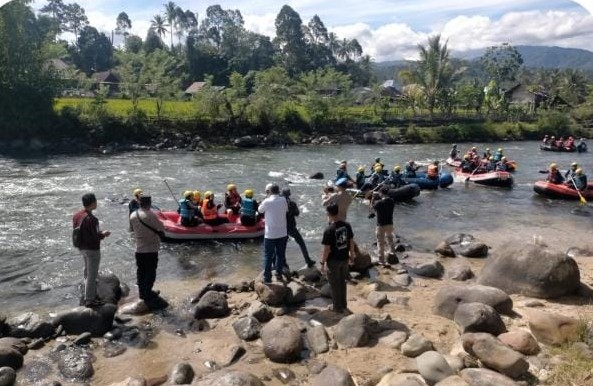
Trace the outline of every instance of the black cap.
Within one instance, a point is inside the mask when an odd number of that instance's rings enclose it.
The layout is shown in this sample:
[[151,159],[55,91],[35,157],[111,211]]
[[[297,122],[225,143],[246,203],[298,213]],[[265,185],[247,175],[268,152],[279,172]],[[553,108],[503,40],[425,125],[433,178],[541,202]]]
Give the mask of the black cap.
[[282,195],[285,197],[289,197],[291,195],[291,191],[290,188],[286,187],[282,189]]

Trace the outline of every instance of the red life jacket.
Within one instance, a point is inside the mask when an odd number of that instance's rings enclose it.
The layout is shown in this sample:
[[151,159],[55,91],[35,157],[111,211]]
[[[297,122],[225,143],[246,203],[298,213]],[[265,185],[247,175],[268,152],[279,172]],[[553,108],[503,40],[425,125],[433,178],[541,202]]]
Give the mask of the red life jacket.
[[212,220],[217,218],[218,217],[218,213],[216,205],[209,199],[204,199],[203,204],[201,209],[204,220]]

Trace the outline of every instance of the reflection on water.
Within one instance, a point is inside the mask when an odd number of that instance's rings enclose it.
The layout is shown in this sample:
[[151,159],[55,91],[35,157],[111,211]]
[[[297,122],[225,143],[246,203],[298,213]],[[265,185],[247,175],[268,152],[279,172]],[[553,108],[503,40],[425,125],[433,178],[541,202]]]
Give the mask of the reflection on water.
[[[159,208],[175,209],[176,203],[163,182],[165,177],[176,195],[187,189],[216,192],[219,201],[227,184],[233,182],[242,190],[252,187],[262,199],[265,183],[276,182],[283,186],[289,185],[302,213],[297,222],[314,258],[319,255],[321,235],[326,219],[320,204],[321,187],[333,176],[339,160],[347,159],[351,173],[360,165],[370,166],[375,157],[380,157],[389,169],[412,158],[423,161],[445,158],[449,145],[419,145],[296,147],[285,149],[261,149],[242,151],[131,153],[108,156],[58,156],[30,159],[0,158],[0,308],[14,310],[74,305],[75,288],[82,275],[82,260],[70,244],[71,214],[79,208],[81,194],[94,190],[99,200],[98,214],[102,228],[112,230],[112,236],[104,242],[101,266],[133,284],[135,274],[134,247],[128,229],[126,200],[134,187],[142,187]],[[541,235],[549,244],[567,248],[583,241],[591,224],[590,209],[578,207],[577,202],[558,202],[534,196],[531,183],[545,176],[537,172],[553,161],[566,167],[575,159],[591,175],[593,163],[589,155],[540,153],[536,142],[488,144],[490,148],[504,147],[509,158],[517,160],[519,165],[515,187],[510,190],[488,188],[457,182],[449,189],[422,193],[415,202],[396,206],[396,232],[406,241],[420,249],[430,250],[441,239],[455,232],[475,233],[495,247],[509,240],[531,240],[533,235]],[[224,277],[251,279],[259,272],[261,261],[261,244],[255,241],[228,243],[215,242],[165,245],[160,255],[159,279],[171,281],[193,278],[209,279]],[[367,218],[369,208],[362,203],[354,202],[349,213],[357,241],[363,246],[372,249],[374,222]],[[288,245],[288,261],[292,268],[304,264],[298,246],[291,240]],[[325,174],[326,181],[309,180],[308,175],[320,171]]]

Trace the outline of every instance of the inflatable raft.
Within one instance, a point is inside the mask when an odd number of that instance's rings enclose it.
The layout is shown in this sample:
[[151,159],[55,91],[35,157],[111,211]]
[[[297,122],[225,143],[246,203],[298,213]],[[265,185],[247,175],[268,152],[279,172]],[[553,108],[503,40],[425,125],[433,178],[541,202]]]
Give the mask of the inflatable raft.
[[[456,159],[449,158],[445,161],[447,165],[457,168],[461,167],[461,162],[462,160],[458,158]],[[509,160],[511,161],[507,161],[507,167],[509,172],[513,172],[516,170],[517,166],[517,162],[513,160]]]
[[[546,197],[556,199],[579,200],[580,198],[576,190],[565,184],[555,184],[545,181],[537,181],[534,185],[534,191],[539,194]],[[580,193],[587,199],[593,199],[593,182],[589,182],[586,190]]]
[[560,147],[553,146],[547,145],[540,145],[540,150],[544,151],[559,152],[577,152],[581,153],[583,152],[587,152],[587,146],[585,142],[581,143],[577,146],[565,147],[566,146]]
[[[402,202],[409,201],[418,196],[419,196],[421,189],[417,184],[409,184],[400,187],[400,188],[389,189],[389,196],[396,202]],[[368,191],[364,192],[354,189],[348,189],[349,192],[354,195],[358,198],[362,198],[369,199],[373,191]],[[378,191],[379,189],[374,191]]]
[[422,189],[432,189],[445,188],[454,183],[454,179],[451,173],[445,172],[441,172],[438,179],[434,180],[429,179],[426,177],[426,173],[416,173],[417,178],[403,178],[406,183],[411,184],[416,184]]
[[480,185],[502,187],[511,187],[513,184],[513,176],[509,172],[499,171],[485,172],[467,173],[463,172],[459,169],[456,169],[455,173],[456,179],[463,182],[466,181],[470,181]]
[[155,213],[164,226],[166,239],[170,241],[212,240],[239,239],[253,239],[263,237],[265,224],[263,218],[253,226],[245,226],[241,224],[238,216],[229,216],[229,223],[219,225],[214,227],[206,224],[201,224],[194,227],[187,227],[180,224],[179,219],[179,213],[170,211],[156,211]]

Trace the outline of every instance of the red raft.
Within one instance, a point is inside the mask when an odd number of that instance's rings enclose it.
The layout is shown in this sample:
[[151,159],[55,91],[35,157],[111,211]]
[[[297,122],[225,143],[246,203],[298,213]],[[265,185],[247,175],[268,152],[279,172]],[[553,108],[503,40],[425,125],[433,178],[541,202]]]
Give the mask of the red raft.
[[179,213],[170,211],[157,211],[157,216],[163,224],[165,228],[165,236],[167,240],[174,241],[209,240],[220,240],[251,239],[260,238],[264,236],[264,232],[265,224],[263,218],[253,226],[245,226],[241,224],[238,216],[229,216],[230,222],[216,226],[212,226],[205,224],[201,224],[194,227],[187,227],[180,224],[179,219]]
[[[445,160],[447,165],[457,168],[461,167],[461,161],[463,161],[459,158],[453,159],[450,157]],[[516,170],[517,166],[517,162],[513,160],[509,160],[511,161],[507,161],[507,167],[509,172],[513,172]]]
[[[534,185],[534,191],[539,194],[546,197],[551,198],[560,199],[575,200],[579,200],[580,198],[577,191],[565,184],[555,184],[545,181],[537,181]],[[586,190],[581,192],[582,196],[588,199],[593,199],[593,182],[589,182]]]
[[462,169],[456,169],[455,172],[456,179],[460,181],[470,181],[480,185],[502,187],[511,187],[514,181],[512,176],[509,172],[499,171],[485,172],[478,171],[474,173],[465,173],[460,170]]

